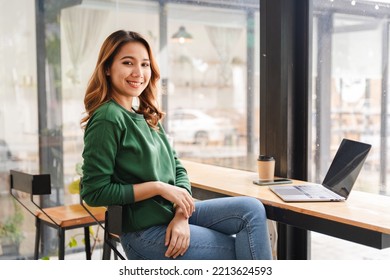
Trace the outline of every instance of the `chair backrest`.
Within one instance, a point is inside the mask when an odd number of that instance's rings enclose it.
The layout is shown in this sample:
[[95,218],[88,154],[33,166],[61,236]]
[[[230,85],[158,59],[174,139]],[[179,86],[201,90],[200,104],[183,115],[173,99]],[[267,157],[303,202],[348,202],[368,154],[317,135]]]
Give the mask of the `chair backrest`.
[[115,242],[120,242],[119,238],[122,233],[123,213],[123,206],[119,205],[111,205],[107,207],[105,219],[105,229],[104,238],[105,242],[114,252],[116,256],[125,261],[125,258],[118,250]]
[[42,195],[51,194],[51,180],[49,174],[43,174],[35,175],[26,173],[19,171],[14,170],[10,170],[10,183],[11,193],[13,189],[27,193],[33,195]]
[[123,207],[120,205],[112,205],[107,207],[106,226],[106,230],[111,234],[119,236],[122,234],[122,221]]
[[43,208],[34,201],[34,195],[51,195],[51,179],[50,174],[40,174],[36,175],[14,170],[10,170],[10,194],[29,212],[36,217],[37,215],[26,205],[20,200],[13,190],[19,191],[30,194],[30,200],[33,205],[38,209],[49,219],[55,224],[59,226],[57,222],[51,217],[47,214]]

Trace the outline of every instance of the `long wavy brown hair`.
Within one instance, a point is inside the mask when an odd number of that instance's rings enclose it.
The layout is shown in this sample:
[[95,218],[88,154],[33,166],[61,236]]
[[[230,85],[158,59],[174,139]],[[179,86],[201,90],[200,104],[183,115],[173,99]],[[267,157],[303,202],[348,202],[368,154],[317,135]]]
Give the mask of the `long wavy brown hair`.
[[109,35],[103,43],[100,51],[95,69],[88,83],[84,99],[84,103],[86,116],[81,119],[81,126],[85,128],[88,121],[96,110],[103,104],[112,99],[112,92],[110,80],[105,71],[110,68],[113,62],[115,56],[126,43],[133,42],[138,42],[144,45],[149,55],[151,71],[151,77],[148,85],[139,97],[139,106],[136,112],[142,114],[150,127],[154,129],[158,129],[157,123],[163,118],[164,114],[159,108],[157,102],[157,84],[160,77],[159,69],[151,48],[148,42],[139,33],[130,31],[119,30]]

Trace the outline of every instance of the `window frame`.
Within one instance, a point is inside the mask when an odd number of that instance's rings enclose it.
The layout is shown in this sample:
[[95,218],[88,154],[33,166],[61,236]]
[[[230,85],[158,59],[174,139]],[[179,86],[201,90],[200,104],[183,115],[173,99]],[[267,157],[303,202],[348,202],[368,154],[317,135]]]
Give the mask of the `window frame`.
[[[311,98],[310,94],[311,54],[311,23],[312,5],[310,0],[261,0],[260,5],[260,153],[273,155],[276,159],[275,175],[303,180],[308,180],[309,139],[310,133],[309,117]],[[278,248],[289,248],[305,246],[310,249],[310,232],[284,224],[278,224]],[[310,259],[310,250],[301,256],[292,256],[288,250],[285,254],[278,250],[278,259]]]

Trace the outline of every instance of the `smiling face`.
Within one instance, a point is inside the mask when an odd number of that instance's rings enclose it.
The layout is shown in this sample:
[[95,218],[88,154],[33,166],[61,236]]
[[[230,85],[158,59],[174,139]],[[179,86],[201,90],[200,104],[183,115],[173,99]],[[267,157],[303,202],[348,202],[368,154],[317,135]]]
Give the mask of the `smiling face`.
[[134,97],[138,97],[145,89],[148,86],[151,76],[150,58],[147,50],[143,44],[139,42],[130,42],[123,45],[117,54],[115,55],[111,65],[106,73],[110,78],[112,89],[112,97],[122,106],[129,110],[131,109],[132,101]]

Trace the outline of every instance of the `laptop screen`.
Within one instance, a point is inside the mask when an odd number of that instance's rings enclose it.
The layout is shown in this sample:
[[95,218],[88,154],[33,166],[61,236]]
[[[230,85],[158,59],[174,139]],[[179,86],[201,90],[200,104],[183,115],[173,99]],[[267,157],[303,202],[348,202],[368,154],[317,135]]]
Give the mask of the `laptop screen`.
[[343,139],[337,152],[325,177],[322,184],[334,192],[346,198],[348,197],[364,163],[370,149],[371,145],[364,143],[347,139]]

